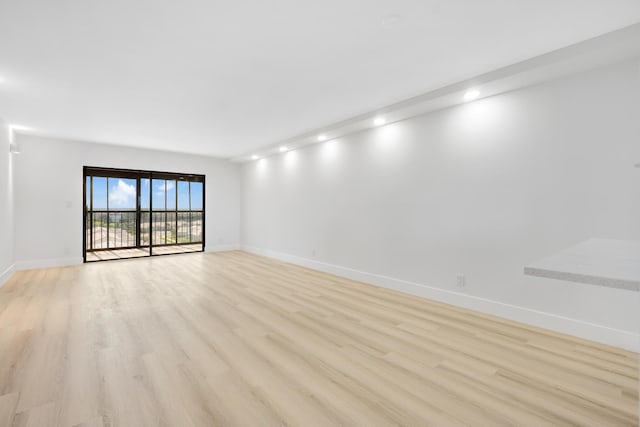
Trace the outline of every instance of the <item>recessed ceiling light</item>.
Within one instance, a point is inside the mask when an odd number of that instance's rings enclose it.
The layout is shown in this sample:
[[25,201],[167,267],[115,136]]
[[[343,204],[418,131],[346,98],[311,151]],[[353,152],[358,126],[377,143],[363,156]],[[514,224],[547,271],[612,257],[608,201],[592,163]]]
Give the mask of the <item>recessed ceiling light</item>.
[[252,155],[251,158],[252,160],[256,160],[259,159],[259,156],[255,155]]
[[325,141],[327,140],[327,136],[323,134],[322,134],[317,137],[317,138],[318,141],[323,142],[321,141]]
[[464,94],[464,98],[466,101],[470,101],[475,99],[479,97],[480,93],[478,90],[472,89],[470,90],[469,90]]
[[383,117],[377,117],[376,119],[375,117],[374,124],[376,126],[380,126],[385,124],[386,122],[385,118]]
[[285,146],[281,146],[280,148],[279,146],[279,150],[280,152],[284,152],[288,151],[287,147]]

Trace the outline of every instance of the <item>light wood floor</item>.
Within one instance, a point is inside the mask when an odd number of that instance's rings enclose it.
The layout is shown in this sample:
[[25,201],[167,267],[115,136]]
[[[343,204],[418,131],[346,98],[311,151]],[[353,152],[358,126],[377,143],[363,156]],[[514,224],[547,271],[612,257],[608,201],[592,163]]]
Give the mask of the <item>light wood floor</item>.
[[556,425],[637,426],[638,371],[636,354],[367,285],[240,252],[180,255],[19,272],[0,290],[0,426],[206,426],[319,425],[494,426],[499,425],[540,426]]

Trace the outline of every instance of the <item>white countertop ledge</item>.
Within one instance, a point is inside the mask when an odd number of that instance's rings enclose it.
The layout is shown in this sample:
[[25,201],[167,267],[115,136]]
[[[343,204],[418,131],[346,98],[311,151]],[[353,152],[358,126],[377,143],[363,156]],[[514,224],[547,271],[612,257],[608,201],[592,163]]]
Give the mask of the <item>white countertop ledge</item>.
[[523,272],[527,275],[628,290],[640,292],[640,241],[628,240],[590,239],[544,258],[525,267]]

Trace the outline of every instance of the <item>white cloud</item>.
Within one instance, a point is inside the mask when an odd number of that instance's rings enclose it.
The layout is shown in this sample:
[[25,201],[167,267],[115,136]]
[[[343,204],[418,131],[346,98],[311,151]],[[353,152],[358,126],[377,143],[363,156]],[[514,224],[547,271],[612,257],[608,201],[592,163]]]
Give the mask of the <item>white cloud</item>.
[[159,183],[155,185],[155,194],[160,197],[164,197],[165,191],[165,183],[166,182],[166,189],[167,193],[175,188],[175,181],[166,181],[165,182],[160,182]]
[[117,185],[112,186],[109,191],[109,204],[110,208],[125,207],[131,207],[135,206],[136,189],[134,185],[130,185],[122,180],[118,180]]

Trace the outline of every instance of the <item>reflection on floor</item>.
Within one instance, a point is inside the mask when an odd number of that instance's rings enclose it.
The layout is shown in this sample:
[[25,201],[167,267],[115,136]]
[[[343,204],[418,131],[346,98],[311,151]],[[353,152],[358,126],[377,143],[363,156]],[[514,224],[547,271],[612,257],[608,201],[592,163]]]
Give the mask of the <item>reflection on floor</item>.
[[[123,249],[107,250],[91,252],[87,252],[87,262],[121,259],[126,258],[132,258],[149,256],[149,249],[147,248],[139,249],[135,248],[133,249]],[[182,245],[160,246],[153,248],[153,255],[177,254],[182,253],[197,252],[202,250],[202,244],[192,244],[188,245]]]

